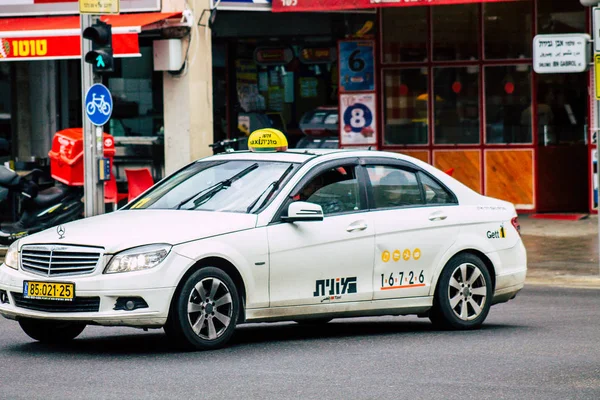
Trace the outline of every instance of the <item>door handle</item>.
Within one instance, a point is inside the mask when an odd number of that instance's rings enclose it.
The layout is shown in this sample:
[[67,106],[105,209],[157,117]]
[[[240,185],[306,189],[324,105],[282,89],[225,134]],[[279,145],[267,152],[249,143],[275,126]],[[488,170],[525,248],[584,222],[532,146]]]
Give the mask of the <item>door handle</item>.
[[366,229],[367,229],[368,225],[363,221],[360,221],[353,223],[346,228],[346,232],[362,231]]
[[441,221],[446,219],[447,217],[446,215],[440,214],[433,214],[429,216],[429,220],[432,221]]

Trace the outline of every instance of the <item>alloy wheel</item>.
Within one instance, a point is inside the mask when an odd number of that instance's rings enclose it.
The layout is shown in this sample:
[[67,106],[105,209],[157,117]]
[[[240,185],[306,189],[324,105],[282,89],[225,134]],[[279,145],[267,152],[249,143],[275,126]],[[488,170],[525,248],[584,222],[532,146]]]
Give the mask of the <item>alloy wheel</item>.
[[187,310],[189,323],[194,333],[202,339],[211,341],[217,339],[222,336],[230,325],[233,312],[233,305],[232,296],[230,290],[224,282],[214,277],[207,277],[198,282],[194,287],[189,296]]
[[487,299],[487,285],[488,283],[478,267],[471,263],[461,263],[452,273],[448,288],[448,293],[449,303],[452,310],[457,317],[464,321],[470,321],[475,319],[483,312]]

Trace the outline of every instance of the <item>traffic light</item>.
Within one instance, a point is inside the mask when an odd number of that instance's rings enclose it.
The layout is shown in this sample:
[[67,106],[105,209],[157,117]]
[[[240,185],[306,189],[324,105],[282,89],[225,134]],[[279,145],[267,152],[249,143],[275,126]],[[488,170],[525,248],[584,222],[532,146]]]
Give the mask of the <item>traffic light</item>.
[[92,50],[86,53],[85,58],[85,62],[92,64],[94,73],[103,73],[112,72],[114,66],[113,59],[112,38],[111,25],[99,20],[98,21],[83,31],[83,38],[92,40]]

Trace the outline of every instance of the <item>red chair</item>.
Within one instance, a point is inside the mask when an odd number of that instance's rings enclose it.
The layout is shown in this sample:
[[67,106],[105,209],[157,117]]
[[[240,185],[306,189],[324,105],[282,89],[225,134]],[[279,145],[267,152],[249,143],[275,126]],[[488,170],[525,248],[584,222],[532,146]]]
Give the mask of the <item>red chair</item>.
[[109,180],[105,182],[104,191],[104,203],[112,203],[114,210],[118,208],[118,204],[124,199],[128,198],[128,193],[118,193],[117,183],[113,174]]
[[154,181],[151,173],[149,169],[145,168],[135,169],[125,168],[124,170],[127,178],[128,186],[128,200],[129,202],[138,196],[145,191],[154,184]]

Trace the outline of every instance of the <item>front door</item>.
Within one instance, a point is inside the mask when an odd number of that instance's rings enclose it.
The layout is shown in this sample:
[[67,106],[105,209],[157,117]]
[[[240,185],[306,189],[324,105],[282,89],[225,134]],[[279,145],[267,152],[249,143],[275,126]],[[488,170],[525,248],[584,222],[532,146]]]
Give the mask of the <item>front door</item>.
[[357,174],[358,166],[346,163],[341,164],[330,164],[313,172],[292,194],[293,200],[307,201],[321,205],[325,215],[323,221],[299,222],[291,223],[277,222],[267,227],[270,257],[270,301],[272,307],[320,304],[372,300],[372,287],[374,248],[374,227],[369,214],[365,212],[365,195],[358,183]]
[[370,196],[371,212],[376,233],[376,250],[373,285],[374,299],[381,299],[425,296],[429,295],[433,277],[442,257],[454,242],[459,230],[459,213],[455,197],[430,176],[421,171],[391,164],[386,165],[366,165],[370,183]]

